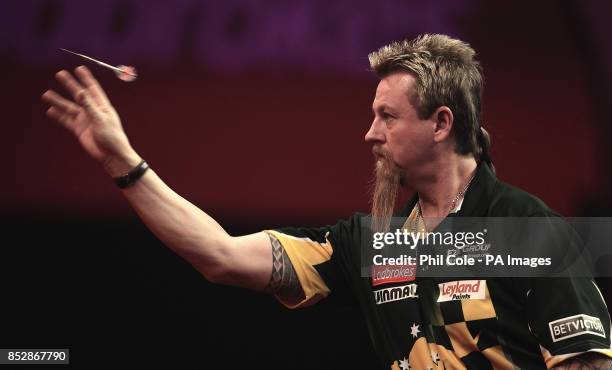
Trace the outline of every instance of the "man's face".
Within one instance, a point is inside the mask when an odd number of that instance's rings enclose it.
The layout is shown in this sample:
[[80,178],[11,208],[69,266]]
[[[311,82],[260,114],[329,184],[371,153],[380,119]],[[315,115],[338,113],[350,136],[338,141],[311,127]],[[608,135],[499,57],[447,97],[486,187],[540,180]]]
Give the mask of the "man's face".
[[401,171],[401,176],[409,178],[413,175],[418,175],[418,168],[431,159],[434,137],[435,122],[427,119],[423,120],[419,118],[416,110],[410,101],[409,97],[413,90],[415,79],[412,75],[402,72],[397,72],[383,78],[378,85],[372,108],[374,115],[374,120],[364,139],[373,145],[373,151],[377,159],[377,167],[382,166],[386,157],[397,168]]
[[390,219],[393,213],[396,201],[401,184],[409,184],[412,177],[422,175],[422,170],[432,157],[433,139],[435,124],[432,120],[420,120],[417,113],[409,98],[415,82],[415,78],[406,73],[396,73],[383,78],[379,83],[373,104],[374,120],[364,139],[373,145],[373,152],[377,159],[374,186],[372,194],[372,206],[373,226],[376,231],[387,231]]

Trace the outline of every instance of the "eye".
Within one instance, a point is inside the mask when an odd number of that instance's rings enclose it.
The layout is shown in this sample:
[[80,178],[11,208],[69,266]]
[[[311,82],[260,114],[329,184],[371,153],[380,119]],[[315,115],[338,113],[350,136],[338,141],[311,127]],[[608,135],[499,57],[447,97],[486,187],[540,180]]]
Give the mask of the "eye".
[[395,118],[395,116],[388,112],[384,111],[383,110],[382,115],[383,120],[388,121],[389,121]]

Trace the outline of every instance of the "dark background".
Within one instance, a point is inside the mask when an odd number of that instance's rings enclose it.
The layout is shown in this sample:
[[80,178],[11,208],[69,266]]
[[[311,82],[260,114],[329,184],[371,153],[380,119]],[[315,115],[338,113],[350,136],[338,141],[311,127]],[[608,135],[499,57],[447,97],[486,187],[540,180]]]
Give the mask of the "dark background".
[[[439,31],[466,40],[477,50],[485,71],[484,118],[493,140],[494,161],[500,178],[529,191],[566,216],[610,216],[611,204],[611,87],[612,47],[609,41],[611,7],[607,1],[384,1],[377,4],[367,1],[120,1],[3,1],[0,19],[1,134],[0,243],[0,348],[70,348],[74,368],[139,368],[158,365],[176,369],[209,368],[374,368],[375,360],[359,311],[331,299],[309,309],[290,312],[266,296],[239,289],[213,286],[155,239],[137,219],[99,166],[84,155],[71,136],[45,117],[40,95],[48,88],[59,88],[52,75],[61,68],[74,68],[83,62],[57,50],[65,47],[112,63],[136,65],[141,75],[135,83],[120,82],[110,71],[91,66],[120,114],[133,145],[171,187],[218,219],[234,235],[280,226],[329,224],[368,207],[368,188],[373,163],[368,145],[362,140],[371,121],[371,104],[377,80],[368,70],[367,53],[393,40]],[[607,300],[611,297],[609,281],[600,281]]]

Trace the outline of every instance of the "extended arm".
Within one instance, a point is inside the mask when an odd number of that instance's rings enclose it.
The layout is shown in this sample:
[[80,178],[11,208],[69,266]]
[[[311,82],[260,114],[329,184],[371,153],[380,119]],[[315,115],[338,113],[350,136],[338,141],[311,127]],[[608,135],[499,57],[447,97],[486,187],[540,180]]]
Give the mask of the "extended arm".
[[[171,249],[184,258],[212,282],[240,286],[257,290],[275,291],[266,287],[274,282],[271,238],[265,232],[235,237],[231,236],[211,217],[173,191],[150,168],[136,184],[122,191],[127,200],[150,230]],[[141,159],[131,146],[123,129],[119,117],[99,84],[87,68],[82,66],[74,70],[78,80],[65,70],[55,74],[58,80],[72,96],[71,101],[50,90],[45,92],[41,98],[50,105],[47,115],[61,124],[74,134],[86,152],[101,164],[111,177],[122,175],[138,164]],[[296,284],[296,279],[284,279],[292,284]]]
[[149,170],[135,185],[122,191],[126,198],[148,228],[167,246],[189,262],[208,279],[212,282],[239,286],[262,291],[270,279],[272,268],[272,258],[269,237],[263,232],[244,236],[232,237],[211,217],[170,189],[153,171]]

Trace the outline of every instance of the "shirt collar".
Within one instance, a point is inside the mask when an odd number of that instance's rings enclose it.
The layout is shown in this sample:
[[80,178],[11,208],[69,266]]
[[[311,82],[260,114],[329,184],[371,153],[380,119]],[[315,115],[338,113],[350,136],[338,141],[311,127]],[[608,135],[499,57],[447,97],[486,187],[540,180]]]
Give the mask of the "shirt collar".
[[[468,188],[462,201],[448,217],[479,217],[486,216],[491,197],[495,186],[498,180],[495,175],[485,163],[482,162],[478,164],[474,178]],[[418,194],[415,194],[402,209],[399,214],[400,217],[407,217],[418,201]]]

